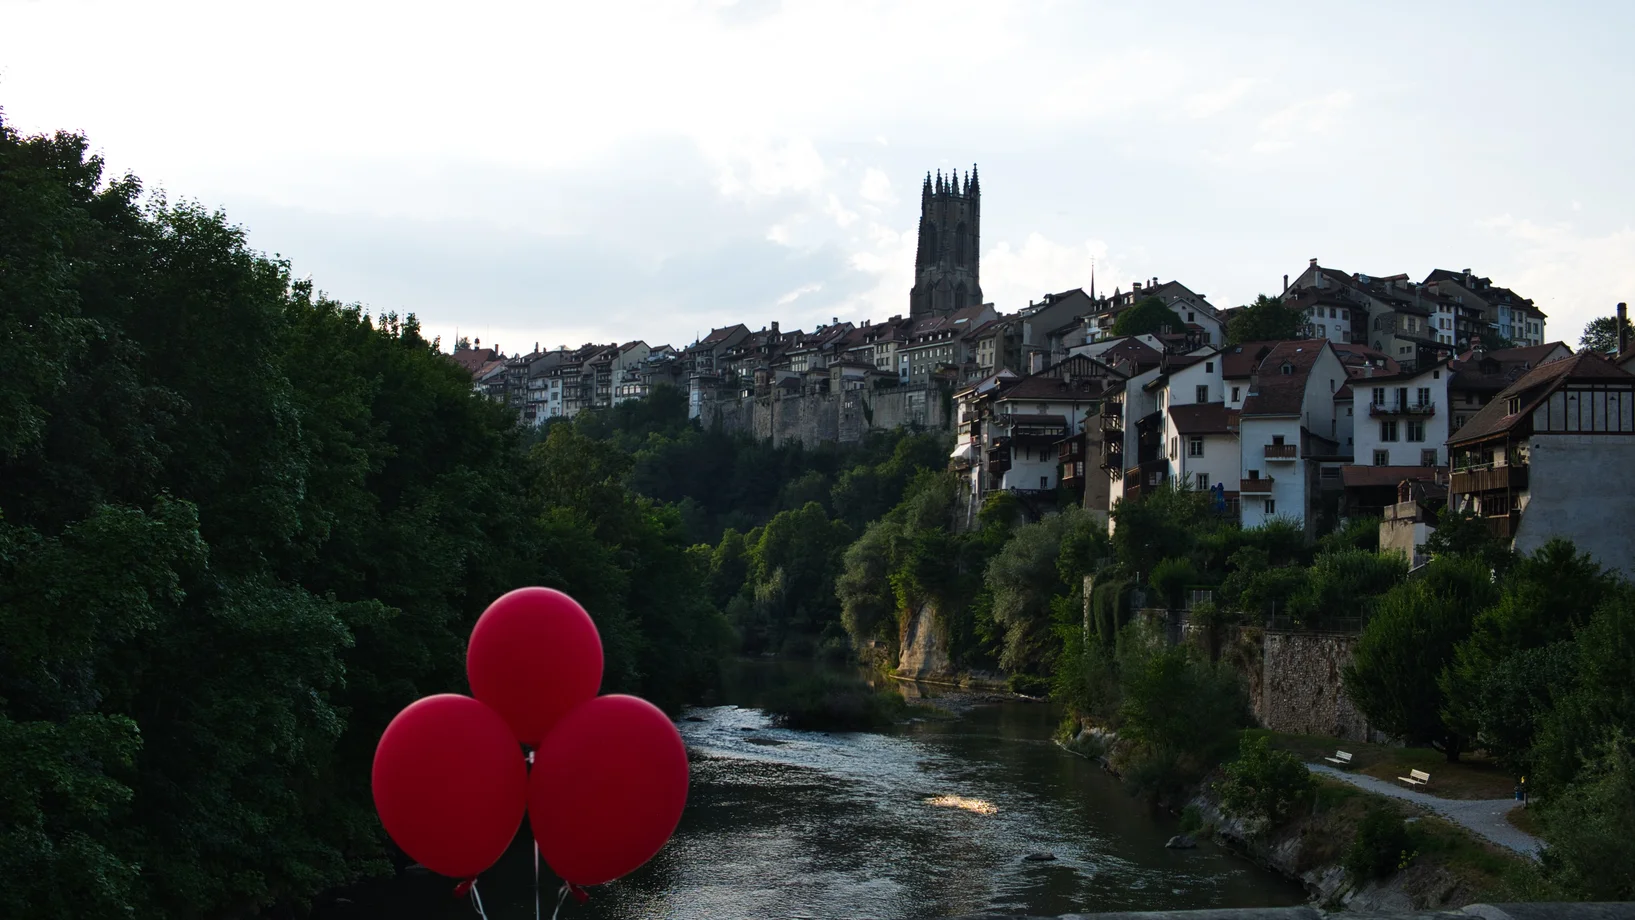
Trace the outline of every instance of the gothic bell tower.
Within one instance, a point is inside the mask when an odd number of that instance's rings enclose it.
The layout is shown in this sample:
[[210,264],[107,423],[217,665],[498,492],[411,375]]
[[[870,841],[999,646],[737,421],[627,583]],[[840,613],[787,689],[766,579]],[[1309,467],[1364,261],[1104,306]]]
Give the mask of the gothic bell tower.
[[979,281],[980,191],[977,171],[974,165],[962,184],[957,172],[944,178],[939,169],[934,181],[929,172],[922,188],[922,204],[915,269],[915,283],[910,294],[910,317],[917,318],[947,314],[962,308],[984,303]]

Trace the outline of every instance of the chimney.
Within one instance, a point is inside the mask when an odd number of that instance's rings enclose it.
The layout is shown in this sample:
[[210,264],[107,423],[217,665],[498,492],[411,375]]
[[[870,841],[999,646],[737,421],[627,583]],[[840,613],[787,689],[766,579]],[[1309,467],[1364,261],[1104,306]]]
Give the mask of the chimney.
[[1288,274],[1284,274],[1283,279],[1283,293],[1286,294],[1288,290],[1289,286]]
[[1463,276],[1463,280],[1466,287],[1470,286],[1472,272],[1470,268],[1465,268],[1462,270]]
[[1616,321],[1618,332],[1618,356],[1622,355],[1629,349],[1628,334],[1629,324],[1628,320],[1627,303],[1621,302],[1616,307]]
[[771,333],[775,336],[779,334],[779,323],[776,321],[772,321],[770,324],[770,329]]
[[1132,292],[1137,292],[1141,291],[1142,287],[1142,282],[1133,282],[1132,287]]

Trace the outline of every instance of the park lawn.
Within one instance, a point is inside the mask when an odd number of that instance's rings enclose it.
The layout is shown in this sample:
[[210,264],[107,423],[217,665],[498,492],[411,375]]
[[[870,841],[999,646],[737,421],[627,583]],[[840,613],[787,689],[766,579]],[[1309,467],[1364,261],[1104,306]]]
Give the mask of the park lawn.
[[1402,800],[1382,796],[1335,779],[1317,776],[1314,811],[1324,817],[1323,824],[1328,831],[1314,856],[1325,862],[1338,862],[1365,812],[1380,808],[1405,819],[1414,819],[1411,835],[1418,862],[1442,868],[1465,884],[1471,900],[1514,900],[1521,894],[1537,891],[1536,870],[1523,856],[1488,842],[1456,824],[1426,812]]
[[1340,740],[1325,736],[1289,734],[1251,728],[1249,732],[1266,736],[1273,747],[1290,751],[1310,763],[1332,766],[1323,758],[1333,756],[1337,750],[1345,750],[1353,755],[1351,770],[1394,783],[1414,768],[1430,774],[1430,785],[1412,787],[1417,791],[1444,798],[1464,800],[1508,798],[1514,794],[1515,779],[1480,755],[1463,755],[1459,764],[1449,764],[1441,753],[1429,748],[1401,747]]

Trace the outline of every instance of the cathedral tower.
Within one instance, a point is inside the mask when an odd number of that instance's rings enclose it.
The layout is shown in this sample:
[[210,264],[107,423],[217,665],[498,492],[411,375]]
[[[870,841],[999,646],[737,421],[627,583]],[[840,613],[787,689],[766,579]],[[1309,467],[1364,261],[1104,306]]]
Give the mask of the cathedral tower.
[[947,314],[964,307],[984,303],[979,281],[979,181],[974,165],[962,186],[959,174],[953,172],[945,179],[939,170],[935,179],[928,173],[922,189],[922,204],[915,269],[915,283],[910,294],[910,317],[917,318]]

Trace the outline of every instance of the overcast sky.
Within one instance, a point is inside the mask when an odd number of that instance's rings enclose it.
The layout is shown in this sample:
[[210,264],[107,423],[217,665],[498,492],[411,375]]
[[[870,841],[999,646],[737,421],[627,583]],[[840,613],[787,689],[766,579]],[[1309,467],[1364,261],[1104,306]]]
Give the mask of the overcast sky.
[[920,183],[928,170],[982,169],[982,282],[986,298],[1009,313],[1046,293],[1087,285],[1094,259],[1098,290],[1153,276],[1180,280],[1224,308],[1276,290],[1313,257],[1342,270],[1380,275],[1469,268],[1536,300],[1549,315],[1548,334],[1574,344],[1585,321],[1635,297],[1635,51],[1635,3],[1470,2],[878,3],[793,0],[387,4],[282,0],[278,4],[0,0],[0,107],[20,131],[83,130],[116,171],[130,170],[169,195],[225,209],[259,249],[280,254],[336,298],[414,314],[448,346],[455,330],[510,351],[636,338],[681,345],[715,325],[780,321],[786,328],[907,313]]

